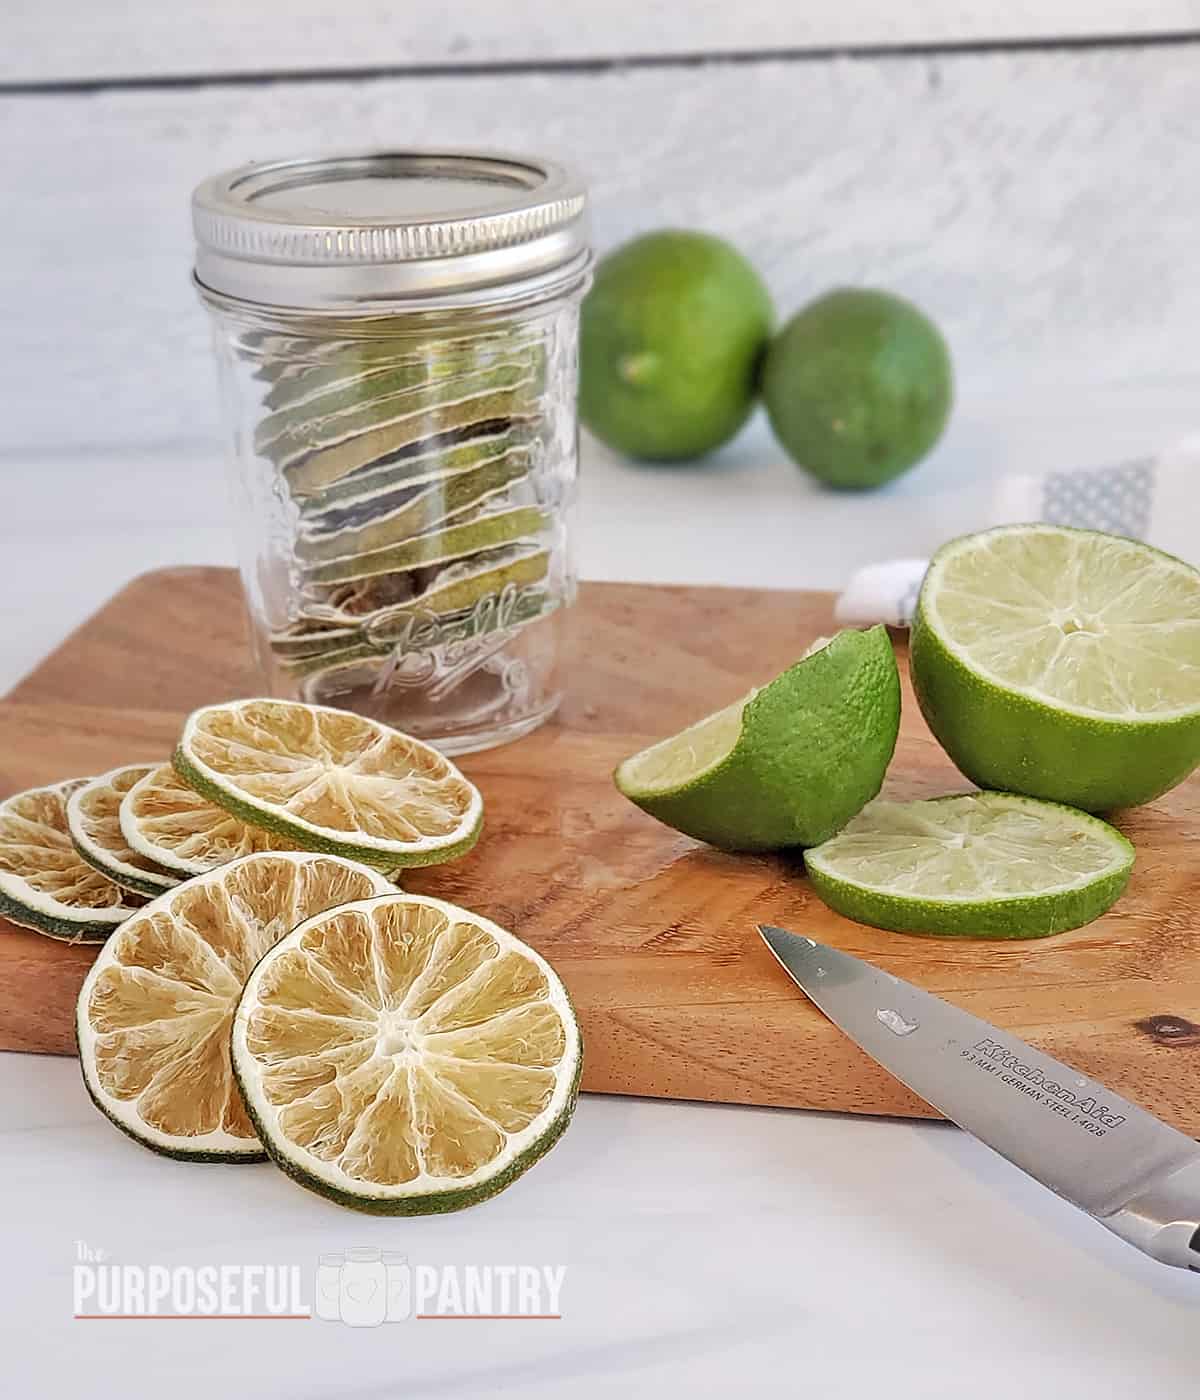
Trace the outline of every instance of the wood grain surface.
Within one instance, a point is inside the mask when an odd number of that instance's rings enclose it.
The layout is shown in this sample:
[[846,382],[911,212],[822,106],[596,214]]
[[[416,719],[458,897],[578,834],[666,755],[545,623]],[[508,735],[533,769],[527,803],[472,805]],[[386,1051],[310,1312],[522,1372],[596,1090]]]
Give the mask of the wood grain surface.
[[[753,931],[756,920],[782,924],[859,954],[1025,1037],[1190,1132],[1200,1135],[1200,932],[1193,852],[1200,837],[1200,786],[1194,781],[1119,821],[1139,849],[1131,888],[1110,914],[1087,928],[1044,941],[1001,944],[923,940],[875,931],[835,917],[812,894],[796,857],[731,857],[661,827],[620,798],[608,777],[613,764],[646,740],[670,732],[778,672],[831,623],[827,594],[587,583],[581,591],[570,696],[556,721],[519,743],[462,760],[486,798],[486,834],[474,852],[458,863],[405,877],[409,887],[470,905],[537,946],[560,970],[581,1014],[587,1047],[584,1088],[598,1091],[925,1117],[930,1110],[863,1055],[803,1000]],[[195,704],[252,692],[236,576],[222,569],[181,569],[146,575],[132,584],[0,704],[0,791],[167,753],[184,713]],[[92,954],[6,925],[0,927],[0,1047],[71,1053],[73,996]],[[924,728],[906,683],[902,737],[886,789],[895,796],[927,795],[966,787]]]

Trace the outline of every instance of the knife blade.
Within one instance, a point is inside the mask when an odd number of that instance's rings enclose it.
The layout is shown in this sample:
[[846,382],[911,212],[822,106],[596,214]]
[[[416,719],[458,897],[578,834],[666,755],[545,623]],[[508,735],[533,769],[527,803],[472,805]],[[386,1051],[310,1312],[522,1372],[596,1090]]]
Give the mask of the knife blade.
[[1016,1037],[861,959],[774,926],[758,925],[759,932],[778,961],[809,999],[876,1061],[938,1111],[1064,1199],[1082,1209],[1114,1233],[1160,1262],[1200,1272],[1200,1145],[1136,1105]]

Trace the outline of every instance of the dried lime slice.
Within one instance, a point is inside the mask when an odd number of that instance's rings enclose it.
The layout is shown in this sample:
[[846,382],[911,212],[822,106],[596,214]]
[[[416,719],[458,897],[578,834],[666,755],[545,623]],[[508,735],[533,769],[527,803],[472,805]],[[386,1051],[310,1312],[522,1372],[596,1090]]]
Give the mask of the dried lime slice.
[[540,582],[550,571],[550,551],[533,544],[519,543],[479,554],[438,569],[410,574],[384,575],[326,588],[313,587],[305,604],[306,615],[314,621],[344,626],[359,624],[366,638],[386,647],[411,617],[450,614],[470,609],[491,595],[499,594],[510,585],[517,589]]
[[129,791],[159,765],[135,764],[121,767],[85,783],[71,794],[67,806],[68,827],[75,849],[93,867],[121,886],[147,896],[157,895],[179,883],[180,877],[129,846],[120,825],[120,805]]
[[477,841],[482,825],[482,799],[477,789],[436,749],[375,721],[341,710],[272,699],[250,699],[198,709],[188,718],[173,761],[179,774],[203,796],[296,847],[326,851],[362,861],[389,872],[408,866],[438,863],[465,854]]
[[159,766],[137,782],[121,802],[119,816],[121,831],[132,850],[183,879],[206,873],[253,852],[296,850],[296,844],[248,822],[206,799],[183,780],[170,763]]
[[67,819],[67,803],[73,792],[88,780],[72,780],[21,792],[0,802],[0,914],[11,921],[64,942],[101,942],[143,902],[100,873],[80,856],[72,842]]
[[415,443],[451,432],[530,414],[535,409],[537,386],[532,378],[506,389],[485,391],[399,414],[373,426],[349,421],[336,423],[336,432],[316,446],[300,440],[288,451],[271,454],[276,466],[283,468],[289,491],[298,497],[320,491],[358,470],[380,462]]
[[259,958],[275,941],[317,912],[383,892],[388,888],[377,872],[334,857],[303,853],[253,854],[181,885],[137,911],[105,946],[84,983],[77,1003],[77,1035],[84,1082],[95,1104],[117,1126],[147,1147],[174,1157],[220,1161],[259,1160],[264,1156],[231,1075],[229,1059],[230,1023],[243,983]]
[[319,494],[300,497],[297,502],[303,528],[316,530],[356,524],[394,498],[396,494],[416,487],[447,483],[457,476],[512,456],[524,459],[531,450],[533,427],[529,421],[485,425],[485,429],[443,434],[420,442],[376,464],[369,465],[322,490]]
[[370,551],[313,564],[305,570],[306,581],[313,585],[334,585],[382,575],[434,567],[499,548],[541,533],[550,522],[550,514],[534,505],[496,510],[485,509],[470,519],[459,522],[448,522],[426,534]]
[[337,626],[300,619],[287,628],[271,635],[268,643],[273,653],[285,660],[300,660],[332,652],[339,652],[355,646],[361,639],[360,627],[354,626]]
[[428,372],[407,367],[391,368],[374,375],[336,385],[298,405],[291,405],[266,416],[255,430],[255,450],[280,463],[294,455],[415,414],[433,415],[444,405],[462,402],[476,395],[494,393],[532,382],[533,366],[528,362],[519,362],[429,377]]
[[547,962],[507,931],[474,913],[434,899],[392,893],[314,916],[269,950],[247,980],[232,1029],[232,1062],[248,1110],[266,1149],[279,1166],[298,1183],[345,1206],[371,1213],[406,1215],[440,1213],[473,1205],[500,1192],[548,1151],[565,1131],[576,1102],[582,1061],[581,1036],[566,990]]
[[296,555],[304,562],[319,562],[366,553],[424,534],[433,527],[503,495],[528,477],[529,461],[526,453],[511,452],[444,480],[413,486],[405,486],[369,504],[329,513],[313,522],[303,523],[296,541]]

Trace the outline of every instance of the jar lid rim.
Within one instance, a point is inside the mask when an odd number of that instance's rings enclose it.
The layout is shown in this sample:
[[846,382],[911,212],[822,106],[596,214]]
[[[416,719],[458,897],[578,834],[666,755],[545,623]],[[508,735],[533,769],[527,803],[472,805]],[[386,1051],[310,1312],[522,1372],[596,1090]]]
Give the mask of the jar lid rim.
[[246,300],[298,307],[355,306],[382,296],[447,296],[535,277],[574,261],[588,246],[586,190],[573,174],[556,162],[500,151],[383,150],[255,162],[208,178],[194,190],[192,205],[197,280],[214,291]]

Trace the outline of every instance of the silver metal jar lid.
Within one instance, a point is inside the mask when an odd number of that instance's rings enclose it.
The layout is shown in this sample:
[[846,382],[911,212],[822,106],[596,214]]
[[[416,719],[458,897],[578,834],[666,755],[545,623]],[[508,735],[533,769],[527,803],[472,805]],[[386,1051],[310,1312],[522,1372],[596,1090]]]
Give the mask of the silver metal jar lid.
[[427,306],[495,303],[555,292],[583,274],[589,263],[585,188],[555,163],[507,153],[394,151],[253,163],[205,180],[193,193],[193,224],[197,243],[196,278],[202,290],[268,307],[380,311],[380,303],[417,298]]

